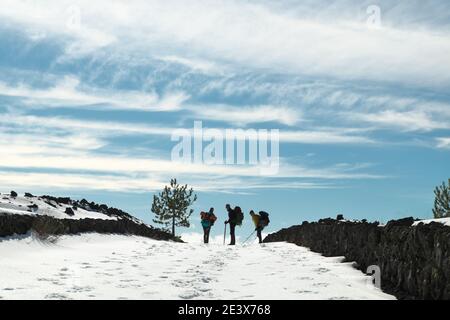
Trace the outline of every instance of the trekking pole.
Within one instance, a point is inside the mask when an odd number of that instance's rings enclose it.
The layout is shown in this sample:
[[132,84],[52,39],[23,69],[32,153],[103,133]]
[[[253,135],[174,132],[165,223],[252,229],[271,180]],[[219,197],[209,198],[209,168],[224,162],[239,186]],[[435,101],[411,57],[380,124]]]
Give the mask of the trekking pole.
[[256,230],[252,232],[243,243],[244,245],[250,238],[251,237],[252,237],[256,231]]
[[226,239],[226,232],[227,224],[225,224],[224,232],[224,236],[223,245],[225,245]]

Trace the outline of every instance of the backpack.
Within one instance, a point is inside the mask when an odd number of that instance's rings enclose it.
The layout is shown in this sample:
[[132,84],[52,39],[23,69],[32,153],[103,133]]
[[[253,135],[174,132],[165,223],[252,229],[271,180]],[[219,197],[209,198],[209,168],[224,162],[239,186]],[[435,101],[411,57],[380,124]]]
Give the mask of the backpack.
[[211,223],[211,226],[213,226],[215,222],[217,219],[217,218],[214,214],[214,213],[210,214],[208,214],[207,213],[208,219]]
[[261,211],[259,212],[260,218],[260,224],[265,227],[265,226],[269,225],[270,222],[269,215],[267,212]]
[[242,220],[243,222],[244,217],[243,213],[240,207],[238,206],[234,208],[235,214],[235,221],[236,225],[242,226]]
[[213,213],[211,215],[209,212],[205,212],[203,211],[199,214],[201,215],[202,225],[206,227],[209,226],[213,226],[217,218]]

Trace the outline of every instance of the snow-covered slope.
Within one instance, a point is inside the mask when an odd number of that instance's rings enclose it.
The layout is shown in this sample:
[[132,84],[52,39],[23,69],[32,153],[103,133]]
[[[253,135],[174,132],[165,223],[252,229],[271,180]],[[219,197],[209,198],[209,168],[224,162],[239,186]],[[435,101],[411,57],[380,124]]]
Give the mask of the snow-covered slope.
[[440,223],[445,225],[450,226],[450,218],[442,218],[438,219],[431,219],[416,221],[413,225],[415,226],[419,224],[420,223],[428,224],[432,222],[435,222]]
[[[117,216],[109,216],[103,213],[90,208],[87,204],[83,207],[79,202],[75,202],[71,200],[67,203],[61,203],[50,197],[36,197],[34,196],[30,197],[20,196],[14,197],[9,194],[0,194],[0,213],[18,214],[37,215],[45,215],[60,219],[81,219],[86,218],[108,220],[117,220]],[[74,215],[71,215],[66,213],[66,209],[71,209]]]
[[219,245],[188,244],[156,241],[146,238],[131,236],[85,234],[78,236],[62,236],[56,244],[39,242],[32,235],[19,239],[0,240],[0,299],[275,299],[394,299],[389,295],[385,294],[371,284],[368,277],[352,267],[350,263],[341,263],[341,258],[326,258],[307,249],[286,243],[278,243],[232,247]]

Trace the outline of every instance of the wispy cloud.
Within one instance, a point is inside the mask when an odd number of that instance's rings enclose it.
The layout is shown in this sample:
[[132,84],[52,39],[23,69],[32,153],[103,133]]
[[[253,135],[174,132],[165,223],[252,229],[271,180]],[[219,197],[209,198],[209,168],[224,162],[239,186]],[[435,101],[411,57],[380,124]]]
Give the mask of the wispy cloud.
[[361,121],[378,125],[382,127],[393,128],[398,128],[404,131],[430,131],[438,129],[450,129],[450,123],[439,122],[433,119],[424,111],[409,111],[403,112],[387,111],[376,113],[368,113],[364,114],[358,113],[354,113],[347,116],[357,121]]
[[90,106],[97,109],[131,109],[145,111],[172,111],[179,110],[182,103],[190,97],[183,92],[173,93],[169,93],[161,97],[154,93],[144,93],[130,90],[121,92],[117,90],[92,89],[84,90],[80,87],[80,80],[74,77],[67,76],[62,79],[52,87],[45,89],[37,89],[26,85],[12,86],[0,82],[0,95],[21,98],[27,104],[36,108],[63,107],[77,107]]
[[[365,6],[355,1],[345,1],[331,5],[327,1],[289,2],[220,0],[213,2],[199,0],[186,1],[136,0],[125,2],[74,0],[32,2],[25,0],[3,0],[0,16],[5,32],[25,34],[30,39],[20,54],[33,59],[27,48],[42,48],[50,44],[59,48],[46,70],[30,71],[39,74],[32,81],[26,76],[27,66],[4,64],[7,72],[0,74],[0,96],[6,103],[0,107],[6,111],[0,115],[0,149],[9,151],[2,154],[0,183],[7,185],[39,186],[137,192],[160,189],[170,176],[177,175],[203,191],[252,193],[256,190],[338,188],[341,181],[386,178],[371,167],[358,164],[332,164],[333,153],[327,161],[307,164],[297,160],[302,149],[293,144],[308,144],[305,152],[323,150],[324,146],[351,147],[353,156],[363,147],[374,146],[382,148],[392,136],[418,136],[436,148],[449,149],[450,142],[446,130],[450,129],[450,115],[447,89],[450,84],[450,41],[448,24],[440,22],[448,5],[441,1],[430,10],[440,15],[440,19],[418,19],[412,13],[423,6],[417,1],[392,6],[381,0],[384,19],[379,29],[367,28]],[[171,134],[180,126],[189,126],[192,120],[205,120],[205,126],[228,127],[280,127],[280,142],[289,150],[290,158],[283,158],[279,175],[273,178],[261,177],[258,167],[190,165],[173,163],[169,159]],[[164,150],[159,153],[148,152],[153,147]],[[139,147],[145,149],[141,154],[134,151]],[[344,152],[335,158],[347,157]],[[82,108],[83,116],[76,112]]]
[[[85,0],[52,2],[43,0],[38,6],[31,7],[28,1],[5,0],[1,16],[20,25],[44,31],[50,36],[57,36],[76,40],[68,42],[67,49],[71,54],[91,52],[107,47],[119,51],[143,56],[164,48],[171,48],[179,57],[189,49],[189,55],[199,60],[232,64],[237,68],[243,67],[270,70],[277,73],[301,73],[310,75],[329,76],[340,79],[353,79],[409,83],[418,86],[430,86],[447,87],[450,83],[448,57],[450,53],[450,39],[445,32],[433,32],[426,28],[413,28],[409,25],[396,26],[392,19],[378,30],[366,27],[366,19],[352,19],[346,14],[344,19],[339,19],[344,10],[330,10],[324,15],[312,10],[315,6],[301,4],[291,7],[282,6],[275,10],[265,2],[220,1],[210,2],[195,0],[188,3],[184,1],[140,0],[124,3],[113,3],[104,0],[94,2]],[[71,5],[79,6],[82,15],[80,29],[66,28],[67,20],[71,18],[66,9]],[[346,7],[352,9],[356,6],[361,9],[360,13],[366,15],[365,9],[359,4],[348,2]],[[417,7],[417,4],[402,4],[406,8]],[[330,19],[333,15],[339,18]]]
[[[134,123],[107,121],[85,120],[63,117],[43,117],[28,115],[5,114],[0,116],[0,124],[7,127],[10,126],[16,131],[25,132],[34,131],[39,128],[52,129],[64,132],[69,135],[81,136],[88,133],[93,137],[100,139],[107,137],[113,137],[123,135],[137,135],[144,136],[153,135],[170,137],[180,127],[168,127],[160,124]],[[366,136],[367,130],[363,129],[341,128],[318,128],[315,130],[281,130],[279,135],[281,143],[320,144],[375,144],[376,141]],[[211,127],[208,129],[227,130],[223,127]],[[45,134],[51,134],[51,132],[46,131]],[[192,128],[186,128],[187,130],[192,131]]]
[[239,126],[250,124],[272,122],[276,122],[285,125],[292,126],[298,124],[301,120],[301,113],[299,109],[292,108],[281,106],[267,105],[251,107],[246,107],[244,106],[238,107],[222,105],[209,105],[207,106],[201,106],[191,107],[187,108],[191,111],[190,117],[199,120],[212,120],[230,123]]
[[437,147],[439,148],[446,149],[450,149],[450,137],[445,137],[447,138],[437,138]]

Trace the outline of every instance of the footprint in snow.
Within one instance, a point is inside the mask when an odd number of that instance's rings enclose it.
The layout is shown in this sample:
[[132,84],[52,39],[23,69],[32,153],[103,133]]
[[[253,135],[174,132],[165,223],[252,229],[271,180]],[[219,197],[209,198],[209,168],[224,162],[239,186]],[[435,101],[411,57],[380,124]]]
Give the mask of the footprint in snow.
[[330,285],[327,283],[314,283],[313,286],[318,287],[327,287]]
[[145,295],[155,295],[160,293],[156,291],[155,291],[147,291],[142,293]]
[[250,283],[246,283],[243,285],[248,286],[253,286],[257,284],[253,282],[248,282]]
[[316,271],[314,272],[321,273],[325,273],[330,271],[329,269],[325,268],[319,268],[313,271]]
[[47,295],[46,295],[44,299],[53,300],[68,300],[71,299],[67,296],[63,294],[56,293],[52,293]]
[[178,296],[182,299],[186,299],[187,300],[195,298],[200,296],[200,294],[196,291],[188,291],[186,292],[181,294]]
[[317,291],[303,290],[298,290],[293,293],[298,294],[318,294],[318,292]]
[[332,297],[328,300],[352,300],[348,297]]
[[88,292],[93,291],[94,288],[93,287],[85,286],[87,287],[78,286],[74,286],[69,290],[67,291],[70,292],[75,293]]

